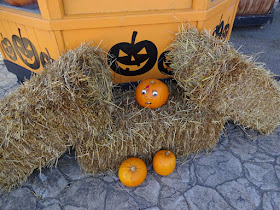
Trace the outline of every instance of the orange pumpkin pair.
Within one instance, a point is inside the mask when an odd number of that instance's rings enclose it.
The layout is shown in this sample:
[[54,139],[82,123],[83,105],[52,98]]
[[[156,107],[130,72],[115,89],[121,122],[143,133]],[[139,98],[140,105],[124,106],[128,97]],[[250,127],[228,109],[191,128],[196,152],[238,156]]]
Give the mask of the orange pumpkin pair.
[[[121,165],[118,173],[120,181],[125,185],[129,187],[134,187],[139,185],[145,180],[147,173],[147,169],[145,163],[139,158],[135,157],[131,157],[131,158],[126,159]],[[174,171],[176,164],[176,160],[175,155],[171,152],[167,150],[159,150],[155,155],[153,159],[153,167],[156,172],[160,175],[165,176],[170,174]]]

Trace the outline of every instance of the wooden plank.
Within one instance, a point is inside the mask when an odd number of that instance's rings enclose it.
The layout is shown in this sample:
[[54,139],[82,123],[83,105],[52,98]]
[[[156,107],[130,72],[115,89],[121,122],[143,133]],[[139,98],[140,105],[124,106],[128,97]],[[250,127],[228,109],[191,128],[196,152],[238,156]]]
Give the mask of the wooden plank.
[[193,9],[193,10],[200,11],[204,11],[208,9],[210,4],[210,1],[208,0],[194,0],[192,1]]
[[[21,12],[26,12],[24,11],[20,11],[20,10],[15,13],[11,11],[0,10],[0,19],[9,21],[10,22],[15,22],[33,27],[42,28],[42,29],[51,30],[49,21],[43,20],[42,20],[40,16],[36,16],[36,18],[32,12],[32,14],[31,16]],[[0,8],[1,10],[1,6]]]
[[64,14],[64,10],[62,0],[38,0],[38,4],[40,9],[42,18],[46,20],[61,19],[63,18]]
[[[148,11],[146,12],[163,10],[182,9],[191,8],[192,4],[192,0],[164,0],[166,1],[158,0],[143,0],[139,1],[123,0],[114,1],[108,0],[95,1],[89,0],[63,0],[63,6],[65,9],[65,15],[90,14],[96,14],[121,12],[138,11]],[[210,1],[208,0],[202,0],[205,1]]]

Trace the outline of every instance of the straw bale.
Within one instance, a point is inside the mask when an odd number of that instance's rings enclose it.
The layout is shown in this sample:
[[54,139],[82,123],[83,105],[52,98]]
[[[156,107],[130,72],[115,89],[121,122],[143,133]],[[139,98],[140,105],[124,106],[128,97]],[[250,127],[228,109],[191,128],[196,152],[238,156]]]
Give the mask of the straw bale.
[[176,35],[174,42],[170,46],[169,59],[171,63],[171,67],[174,71],[174,77],[180,86],[184,89],[186,97],[193,103],[202,108],[207,108],[219,113],[225,117],[232,120],[236,123],[241,124],[245,127],[252,128],[266,134],[273,132],[280,124],[280,90],[278,82],[273,79],[271,74],[264,64],[256,62],[254,58],[239,53],[229,42],[217,39],[209,34],[207,31],[198,32],[196,28],[186,24],[182,28]]
[[[19,184],[27,180],[28,176],[32,173],[34,169],[53,165],[62,154],[80,138],[83,138],[84,133],[80,131],[79,121],[87,121],[90,117],[92,124],[88,124],[88,128],[93,136],[102,134],[99,131],[106,127],[110,122],[111,116],[107,115],[111,105],[106,102],[111,101],[112,91],[112,84],[108,67],[104,61],[104,54],[102,50],[88,45],[83,45],[73,51],[71,50],[64,54],[56,61],[47,66],[41,75],[35,75],[28,81],[23,84],[12,94],[0,102],[0,186],[10,188]],[[99,127],[92,123],[98,122]],[[95,110],[90,112],[87,110]]]
[[209,150],[216,145],[226,119],[214,111],[202,108],[198,109],[196,105],[189,103],[187,98],[185,98],[181,87],[174,83],[169,83],[170,97],[166,104],[158,109],[152,110],[140,106],[135,100],[134,89],[124,92],[113,88],[110,71],[105,63],[104,52],[95,47],[91,47],[87,45],[83,45],[73,51],[69,51],[63,55],[56,61],[47,66],[42,75],[36,75],[26,82],[10,96],[0,102],[0,127],[1,131],[0,138],[0,185],[7,187],[12,187],[25,181],[34,169],[53,165],[62,154],[72,146],[76,149],[77,157],[84,171],[94,173],[112,171],[116,171],[124,159],[133,156],[141,158],[147,163],[151,160],[156,151],[163,149],[168,149],[173,151],[177,157],[184,156],[204,150]]
[[183,94],[181,89],[176,84],[169,84],[170,95],[166,104],[159,108],[154,110],[142,107],[136,102],[134,90],[116,93],[115,104],[118,108],[112,114],[113,123],[110,131],[105,132],[103,138],[98,139],[90,138],[84,140],[80,145],[76,145],[77,156],[83,170],[92,173],[97,173],[110,171],[115,172],[126,158],[134,156],[139,157],[147,163],[151,162],[152,158],[157,151],[161,149],[167,149],[173,151],[178,158],[204,150],[212,149],[218,141],[226,120],[214,112],[204,109],[197,109],[183,98]]

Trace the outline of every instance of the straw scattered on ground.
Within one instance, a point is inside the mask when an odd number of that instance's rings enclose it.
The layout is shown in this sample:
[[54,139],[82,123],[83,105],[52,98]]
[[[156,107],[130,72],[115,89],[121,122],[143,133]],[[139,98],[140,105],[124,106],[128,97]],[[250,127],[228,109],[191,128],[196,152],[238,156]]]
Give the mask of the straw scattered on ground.
[[176,38],[170,46],[170,51],[169,56],[171,67],[175,73],[174,77],[178,83],[185,91],[186,97],[189,97],[191,103],[195,103],[199,107],[213,110],[243,126],[255,129],[262,133],[268,134],[273,132],[280,124],[280,92],[279,83],[272,78],[273,75],[265,68],[264,64],[256,62],[254,58],[246,56],[238,52],[229,42],[217,39],[209,34],[207,31],[198,32],[196,28],[186,24],[182,28],[176,35]]

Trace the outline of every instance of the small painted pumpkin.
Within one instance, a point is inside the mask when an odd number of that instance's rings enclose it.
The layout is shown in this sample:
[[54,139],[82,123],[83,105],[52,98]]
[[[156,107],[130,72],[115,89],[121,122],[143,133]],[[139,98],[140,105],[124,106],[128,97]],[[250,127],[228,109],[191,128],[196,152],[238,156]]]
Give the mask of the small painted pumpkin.
[[5,0],[7,3],[13,6],[23,6],[32,4],[37,3],[37,0]]
[[153,167],[154,169],[159,175],[166,176],[172,173],[174,170],[176,166],[176,160],[175,156],[171,151],[165,150],[160,150],[154,155],[153,162]]
[[126,159],[121,165],[119,169],[118,174],[120,181],[126,186],[130,187],[134,187],[139,185],[145,180],[147,173],[147,169],[145,163],[139,158],[135,157],[131,157],[131,158]]
[[149,107],[150,109],[154,109],[159,107],[163,105],[167,100],[168,99],[169,91],[167,85],[160,81],[161,80],[153,79],[147,79],[139,83],[136,89],[136,99],[139,104],[144,107]]

